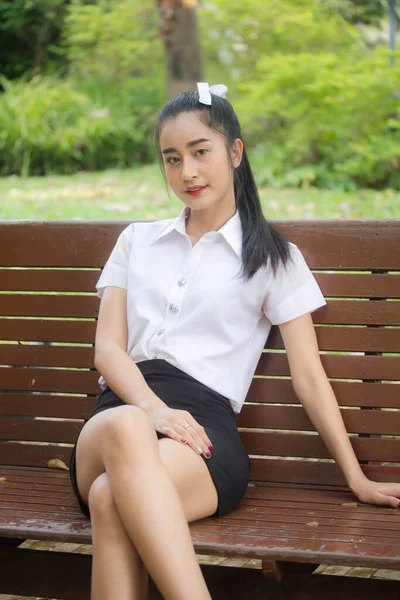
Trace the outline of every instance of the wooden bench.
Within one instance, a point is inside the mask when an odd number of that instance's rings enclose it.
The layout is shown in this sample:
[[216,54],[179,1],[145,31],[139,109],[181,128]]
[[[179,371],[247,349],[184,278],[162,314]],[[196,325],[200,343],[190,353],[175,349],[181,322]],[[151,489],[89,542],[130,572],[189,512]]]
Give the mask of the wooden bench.
[[[88,598],[90,557],[83,555],[18,549],[23,540],[30,539],[91,544],[91,524],[80,512],[70,486],[68,472],[47,468],[48,459],[59,459],[68,464],[72,446],[99,393],[93,361],[93,345],[99,300],[93,292],[99,273],[126,222],[0,222],[0,558],[0,593],[17,593],[77,600]],[[314,590],[316,577],[305,577],[318,563],[400,569],[400,510],[358,504],[295,396],[279,330],[273,327],[238,423],[244,443],[252,458],[251,484],[239,508],[220,520],[209,518],[190,525],[196,552],[210,555],[261,558],[265,578],[288,581],[285,593],[300,599],[299,583]],[[400,220],[371,221],[314,220],[310,221],[275,221],[276,226],[301,249],[329,304],[313,313],[322,361],[338,400],[357,455],[367,476],[382,481],[400,481]],[[242,570],[242,576],[222,567],[224,584],[214,588],[213,598],[262,598],[268,586],[258,571]],[[338,593],[339,578],[330,578],[329,590],[342,600],[352,587],[349,578]],[[374,582],[367,581],[362,598],[368,597]],[[385,594],[394,593],[394,584],[386,583]],[[239,581],[252,593],[242,595]]]

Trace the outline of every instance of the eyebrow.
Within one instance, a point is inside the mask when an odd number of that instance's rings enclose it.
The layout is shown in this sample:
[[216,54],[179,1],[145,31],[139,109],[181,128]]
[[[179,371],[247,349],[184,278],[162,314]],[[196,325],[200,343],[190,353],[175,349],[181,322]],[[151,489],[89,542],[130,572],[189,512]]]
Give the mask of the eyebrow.
[[[210,140],[206,138],[199,138],[201,139],[194,140],[187,143],[185,147],[190,148],[201,143],[208,142],[210,142]],[[173,153],[178,151],[174,147],[170,147],[163,150],[162,149],[162,154]]]

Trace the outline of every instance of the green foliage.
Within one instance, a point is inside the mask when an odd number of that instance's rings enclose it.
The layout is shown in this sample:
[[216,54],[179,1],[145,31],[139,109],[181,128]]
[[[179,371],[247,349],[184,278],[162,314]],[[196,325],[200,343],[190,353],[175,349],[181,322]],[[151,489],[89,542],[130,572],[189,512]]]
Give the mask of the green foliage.
[[[149,85],[139,84],[131,79],[107,89],[96,86],[96,97],[91,98],[89,89],[85,92],[68,81],[61,82],[50,78],[44,79],[38,77],[29,82],[1,80],[6,92],[0,96],[0,171],[1,175],[22,174],[69,173],[84,169],[98,170],[110,167],[124,167],[146,162],[152,155],[150,144],[149,124],[153,119],[152,109],[159,100]],[[153,104],[145,104],[153,93]],[[141,104],[143,110],[138,109],[134,104]]]
[[154,75],[159,79],[163,72],[163,56],[161,43],[155,38],[158,21],[156,2],[144,3],[140,0],[103,0],[91,5],[76,0],[69,8],[64,30],[64,37],[71,69],[73,73],[102,80],[113,79],[122,79],[126,77],[150,77]]
[[383,18],[386,12],[387,4],[387,0],[320,0],[320,2],[336,11],[347,21],[354,24],[379,25],[380,20]]
[[[370,186],[400,186],[400,121],[399,98],[400,76],[400,51],[395,67],[388,67],[388,52],[383,48],[372,53],[341,56],[330,53],[319,54],[302,53],[295,56],[277,54],[262,58],[257,65],[255,81],[242,84],[243,101],[240,110],[245,131],[250,135],[250,142],[259,144],[258,153],[265,156],[268,168],[264,175],[265,183],[272,184],[277,178],[288,184],[304,183],[323,186],[340,185],[348,189],[355,185]],[[252,107],[251,113],[246,109]]]
[[213,0],[200,7],[199,15],[203,48],[205,53],[208,75],[223,77],[234,82],[238,80],[254,80],[254,67],[262,58],[279,53],[296,56],[300,52],[306,51],[315,53],[334,52],[343,53],[351,50],[355,43],[359,43],[359,37],[356,31],[338,15],[329,8],[322,5],[316,0],[282,0],[263,2],[259,0]]
[[59,47],[61,27],[69,0],[0,0],[0,72],[10,78],[18,77],[27,72],[39,73],[45,69],[59,69],[65,65],[64,53]]

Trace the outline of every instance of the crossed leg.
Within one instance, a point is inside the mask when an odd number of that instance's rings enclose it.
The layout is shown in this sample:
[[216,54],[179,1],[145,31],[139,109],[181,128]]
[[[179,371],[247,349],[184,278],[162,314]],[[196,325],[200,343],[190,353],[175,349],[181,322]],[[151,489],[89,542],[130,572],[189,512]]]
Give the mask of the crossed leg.
[[204,460],[189,447],[167,438],[158,440],[146,414],[134,406],[124,406],[105,411],[90,419],[80,434],[77,446],[77,479],[80,493],[91,509],[94,550],[92,577],[92,600],[105,600],[116,597],[122,600],[145,600],[147,593],[147,572],[148,570],[164,598],[173,600],[190,599],[209,600],[210,596],[196,559],[187,522],[213,514],[217,506],[217,493]]

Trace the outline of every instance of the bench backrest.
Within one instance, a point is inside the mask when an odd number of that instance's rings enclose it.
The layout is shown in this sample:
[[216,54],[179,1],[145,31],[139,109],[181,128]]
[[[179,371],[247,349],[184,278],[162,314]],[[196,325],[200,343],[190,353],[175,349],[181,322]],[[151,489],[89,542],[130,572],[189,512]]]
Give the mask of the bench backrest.
[[[99,301],[93,291],[101,269],[126,222],[103,223],[99,222],[0,222],[0,464],[46,467],[48,459],[59,458],[68,464],[72,444],[95,403],[98,376],[93,366],[93,346]],[[273,221],[278,229],[301,249],[329,304],[313,314],[323,364],[339,403],[355,450],[367,473],[380,480],[400,479],[400,268],[400,220],[368,221],[313,220],[309,221]],[[252,479],[272,482],[342,484],[343,478],[297,400],[291,384],[289,368],[278,327],[273,327],[265,351],[261,357],[244,407],[238,419],[242,439],[252,458]]]

